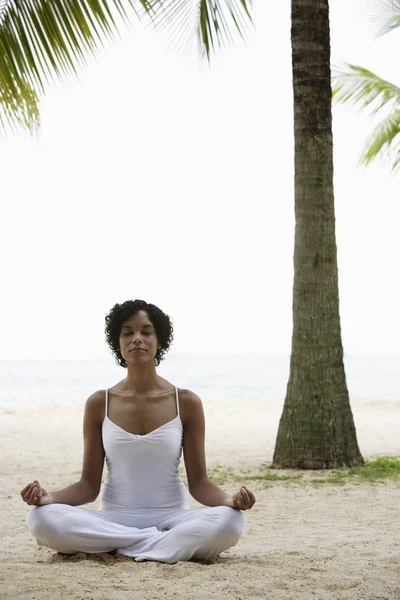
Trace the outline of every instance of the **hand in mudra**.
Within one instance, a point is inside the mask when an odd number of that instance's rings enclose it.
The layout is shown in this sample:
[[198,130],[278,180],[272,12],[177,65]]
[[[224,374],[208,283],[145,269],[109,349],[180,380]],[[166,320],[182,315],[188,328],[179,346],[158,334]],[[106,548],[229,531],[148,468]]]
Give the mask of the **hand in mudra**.
[[232,507],[241,510],[247,510],[252,508],[256,501],[254,495],[247,487],[243,485],[238,492],[227,500],[232,501],[232,504],[228,504]]
[[49,503],[50,497],[44,488],[40,486],[39,481],[35,480],[26,486],[20,493],[23,501],[30,505],[40,506]]

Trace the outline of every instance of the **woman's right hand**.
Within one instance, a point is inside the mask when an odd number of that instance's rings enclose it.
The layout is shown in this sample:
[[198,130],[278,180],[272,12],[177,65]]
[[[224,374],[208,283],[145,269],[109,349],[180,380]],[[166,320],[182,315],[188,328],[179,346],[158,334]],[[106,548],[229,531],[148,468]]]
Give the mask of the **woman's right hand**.
[[41,506],[52,502],[51,497],[46,491],[43,487],[41,487],[38,481],[34,480],[33,482],[29,484],[20,492],[23,500],[25,502],[29,505]]

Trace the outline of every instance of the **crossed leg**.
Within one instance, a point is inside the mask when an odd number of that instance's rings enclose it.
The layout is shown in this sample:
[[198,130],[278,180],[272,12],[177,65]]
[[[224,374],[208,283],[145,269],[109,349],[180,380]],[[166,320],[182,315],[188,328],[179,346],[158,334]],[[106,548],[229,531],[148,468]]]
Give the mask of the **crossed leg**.
[[[237,543],[243,532],[244,524],[243,515],[238,511],[229,507],[215,507],[200,509],[182,509],[172,510],[142,509],[140,519],[135,518],[129,519],[129,511],[124,512],[124,523],[120,522],[118,511],[97,511],[61,504],[53,504],[35,508],[28,514],[28,527],[39,544],[63,553],[72,554],[79,552],[94,553],[109,552],[115,549],[120,554],[140,560],[153,560],[170,563],[193,558],[198,559],[210,559]],[[137,515],[138,511],[132,511]]]

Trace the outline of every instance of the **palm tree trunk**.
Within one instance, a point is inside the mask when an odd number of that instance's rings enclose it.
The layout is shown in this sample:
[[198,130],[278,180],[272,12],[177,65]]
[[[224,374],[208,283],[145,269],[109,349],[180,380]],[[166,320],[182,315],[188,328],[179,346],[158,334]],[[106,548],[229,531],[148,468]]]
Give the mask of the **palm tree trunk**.
[[284,407],[279,427],[273,461],[273,467],[315,469],[360,465],[363,461],[358,446],[344,370],[339,309],[337,257],[333,186],[333,161],[330,68],[329,0],[292,0],[292,51],[294,107],[295,165],[295,229],[292,348],[289,379]]

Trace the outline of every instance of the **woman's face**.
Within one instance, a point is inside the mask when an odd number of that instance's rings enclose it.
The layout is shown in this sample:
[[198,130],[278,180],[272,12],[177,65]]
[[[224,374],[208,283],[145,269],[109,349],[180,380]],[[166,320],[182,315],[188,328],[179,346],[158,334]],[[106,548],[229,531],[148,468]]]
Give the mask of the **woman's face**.
[[133,315],[122,324],[119,341],[121,354],[127,363],[141,363],[150,360],[154,362],[158,347],[158,338],[154,327],[145,311],[139,311]]

